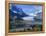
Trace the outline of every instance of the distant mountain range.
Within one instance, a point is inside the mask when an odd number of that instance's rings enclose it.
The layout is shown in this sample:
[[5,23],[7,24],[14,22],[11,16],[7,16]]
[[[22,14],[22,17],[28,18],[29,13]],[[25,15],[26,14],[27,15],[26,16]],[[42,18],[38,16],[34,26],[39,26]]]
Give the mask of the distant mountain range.
[[40,21],[38,22],[42,21],[42,12],[39,12],[35,15],[38,15],[34,17],[36,21]]
[[[12,5],[12,7],[13,8],[9,9],[10,16],[15,17],[13,16],[17,16],[17,19],[22,19],[22,17],[24,17],[29,16],[25,13],[24,13],[22,9],[17,7],[17,6]],[[18,13],[13,13],[16,12]]]

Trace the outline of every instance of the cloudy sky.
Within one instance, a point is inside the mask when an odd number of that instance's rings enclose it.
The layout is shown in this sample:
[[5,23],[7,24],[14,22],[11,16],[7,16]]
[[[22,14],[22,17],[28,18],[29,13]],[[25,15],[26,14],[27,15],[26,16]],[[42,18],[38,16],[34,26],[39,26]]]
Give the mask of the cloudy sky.
[[42,6],[38,5],[40,6],[32,5],[27,5],[17,4],[15,5],[19,8],[22,8],[24,12],[28,14],[29,13],[35,13],[36,11],[40,11],[42,8]]
[[[42,6],[40,5],[32,5],[28,4],[26,5],[22,4],[24,5],[20,4],[13,4],[19,8],[21,8],[24,12],[25,13],[29,15],[28,17],[23,17],[24,21],[25,20],[29,19],[27,20],[33,19],[33,16],[37,16],[35,14],[39,12],[42,12]],[[15,12],[14,11],[14,13],[15,13]]]

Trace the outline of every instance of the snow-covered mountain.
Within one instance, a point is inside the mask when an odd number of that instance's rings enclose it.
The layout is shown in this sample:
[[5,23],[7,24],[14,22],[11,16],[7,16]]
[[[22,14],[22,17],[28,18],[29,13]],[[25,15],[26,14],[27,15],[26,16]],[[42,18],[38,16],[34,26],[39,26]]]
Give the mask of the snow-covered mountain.
[[29,16],[27,14],[23,12],[22,8],[18,8],[17,6],[13,5],[12,6],[10,10],[9,8],[10,14],[10,16],[14,17],[15,15],[18,19],[22,19],[22,17],[24,17]]
[[40,20],[42,20],[42,10],[41,12],[38,12],[34,15],[37,15],[33,17]]

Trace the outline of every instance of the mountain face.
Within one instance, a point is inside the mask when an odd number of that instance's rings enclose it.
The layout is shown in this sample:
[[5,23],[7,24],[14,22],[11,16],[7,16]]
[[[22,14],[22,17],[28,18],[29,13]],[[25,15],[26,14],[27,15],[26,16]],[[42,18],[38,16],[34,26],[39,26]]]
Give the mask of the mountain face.
[[[17,6],[12,5],[12,7],[13,8],[9,9],[10,16],[15,17],[13,16],[17,16],[18,19],[20,19],[20,18],[28,16],[28,15],[24,13],[22,9],[17,7]],[[15,10],[17,13],[14,13]]]
[[37,19],[42,19],[42,12],[40,12],[36,14],[37,16],[36,15]]
[[38,20],[42,20],[42,12],[39,12],[35,15],[38,15],[33,18],[36,18]]
[[35,15],[38,15],[34,17],[35,23],[36,24],[42,25],[42,12],[39,12]]

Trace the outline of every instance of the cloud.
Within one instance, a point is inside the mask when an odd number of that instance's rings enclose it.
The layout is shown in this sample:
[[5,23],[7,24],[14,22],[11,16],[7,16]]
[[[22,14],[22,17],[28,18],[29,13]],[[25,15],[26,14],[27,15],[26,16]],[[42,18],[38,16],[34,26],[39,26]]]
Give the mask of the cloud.
[[33,16],[35,14],[31,13],[27,15]]
[[33,13],[30,13],[26,14],[30,16],[24,17],[23,16],[23,20],[35,20],[33,19],[35,15],[36,17],[37,15]]
[[34,15],[34,13],[25,13],[28,15],[33,17]]
[[34,13],[31,13],[27,15],[31,16],[30,17],[38,16]]
[[29,17],[23,17],[23,20],[33,20],[33,17],[27,16]]

